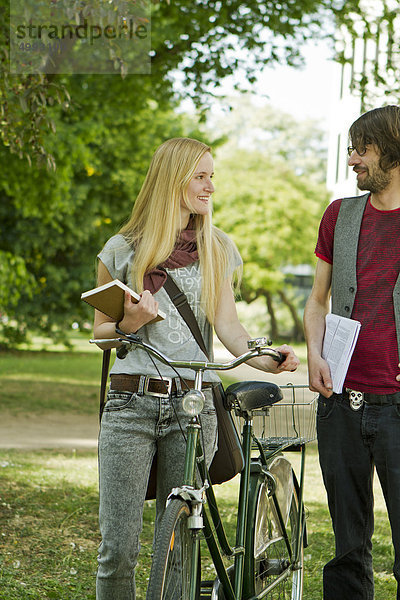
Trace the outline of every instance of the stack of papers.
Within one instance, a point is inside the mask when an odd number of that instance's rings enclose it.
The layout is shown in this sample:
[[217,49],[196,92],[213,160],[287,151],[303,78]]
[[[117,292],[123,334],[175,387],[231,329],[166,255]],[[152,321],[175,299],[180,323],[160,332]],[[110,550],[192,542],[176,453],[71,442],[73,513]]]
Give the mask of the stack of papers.
[[333,391],[338,394],[342,392],[344,382],[352,355],[357,341],[361,324],[359,321],[354,320],[334,314],[327,314],[326,321],[325,334],[323,344],[322,356],[327,362],[330,368],[333,384]]

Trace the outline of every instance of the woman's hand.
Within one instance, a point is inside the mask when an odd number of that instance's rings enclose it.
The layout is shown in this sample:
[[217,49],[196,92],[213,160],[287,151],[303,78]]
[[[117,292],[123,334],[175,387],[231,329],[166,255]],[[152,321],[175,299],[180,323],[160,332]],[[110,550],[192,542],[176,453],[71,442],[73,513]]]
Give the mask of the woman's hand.
[[125,291],[124,308],[124,315],[119,324],[119,329],[125,333],[134,333],[143,326],[155,319],[157,316],[159,303],[154,298],[150,291],[146,290],[142,292],[139,302],[133,302],[129,293]]
[[[136,332],[141,327],[156,318],[158,310],[158,303],[150,292],[146,290],[141,295],[139,302],[133,302],[129,293],[125,293],[124,300],[124,313],[123,317],[119,322],[119,326],[120,330],[127,334]],[[98,339],[115,339],[120,335],[116,333],[116,325],[115,320],[96,309],[94,321],[94,337]],[[103,285],[113,280],[113,278],[104,264],[99,259],[98,270],[98,286]],[[97,345],[103,349],[119,347],[119,342],[102,343]]]
[[292,372],[296,370],[300,363],[300,362],[294,351],[292,347],[285,344],[275,349],[281,353],[285,358],[285,359],[280,365],[270,357],[264,357],[258,360],[265,360],[265,365],[264,370],[277,374],[286,371]]

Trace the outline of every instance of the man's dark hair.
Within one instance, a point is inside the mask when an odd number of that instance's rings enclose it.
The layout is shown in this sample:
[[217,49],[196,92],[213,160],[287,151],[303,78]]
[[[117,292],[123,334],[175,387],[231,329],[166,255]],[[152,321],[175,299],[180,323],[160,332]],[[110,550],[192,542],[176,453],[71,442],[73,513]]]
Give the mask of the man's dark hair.
[[387,171],[399,165],[400,165],[400,106],[390,105],[371,110],[363,114],[351,125],[349,132],[352,145],[358,150],[363,151],[368,144],[372,144],[376,146],[380,153],[380,157],[379,164],[382,170]]

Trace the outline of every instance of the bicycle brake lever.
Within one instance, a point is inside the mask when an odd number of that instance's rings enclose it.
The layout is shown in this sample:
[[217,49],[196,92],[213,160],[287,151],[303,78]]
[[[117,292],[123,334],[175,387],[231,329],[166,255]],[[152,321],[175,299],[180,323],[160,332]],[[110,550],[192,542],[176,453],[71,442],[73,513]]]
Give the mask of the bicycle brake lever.
[[[116,332],[124,337],[126,341],[134,344],[136,341],[136,343],[140,343],[142,342],[142,338],[136,334],[133,333],[129,334],[124,333],[124,332],[117,327],[116,328]],[[117,349],[116,354],[119,359],[123,359],[127,356],[129,349],[126,345],[122,345]]]
[[124,359],[127,355],[128,354],[128,350],[127,346],[123,345],[117,349],[116,354],[119,359]]
[[138,335],[134,333],[130,333],[128,334],[122,331],[120,328],[116,327],[116,333],[117,333],[122,336],[129,341],[135,343],[135,342],[140,343],[142,342],[142,338]]

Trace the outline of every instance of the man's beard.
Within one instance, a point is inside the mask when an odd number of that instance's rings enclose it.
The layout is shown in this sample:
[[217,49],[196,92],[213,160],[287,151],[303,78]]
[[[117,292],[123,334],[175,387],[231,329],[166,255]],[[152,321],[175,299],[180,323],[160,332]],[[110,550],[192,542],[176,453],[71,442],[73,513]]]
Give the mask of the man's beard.
[[381,192],[386,189],[391,181],[391,175],[389,171],[384,171],[379,167],[370,167],[363,178],[357,182],[357,185],[360,190],[366,190],[376,194]]

